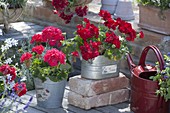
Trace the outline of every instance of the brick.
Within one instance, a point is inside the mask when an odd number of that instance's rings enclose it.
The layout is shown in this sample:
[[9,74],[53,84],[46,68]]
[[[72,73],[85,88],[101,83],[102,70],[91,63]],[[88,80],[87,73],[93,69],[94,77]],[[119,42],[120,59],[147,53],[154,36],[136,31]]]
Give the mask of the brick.
[[83,109],[90,109],[96,107],[104,106],[109,105],[116,104],[127,101],[129,98],[129,90],[127,89],[119,89],[121,90],[111,91],[113,92],[104,93],[99,95],[95,95],[91,97],[87,97],[76,93],[72,91],[69,92],[68,96],[68,100],[69,104],[76,106]]
[[75,92],[81,95],[86,96],[92,96],[104,93],[109,92],[120,89],[125,88],[129,86],[129,80],[126,76],[121,73],[120,73],[118,77],[105,79],[99,80],[92,80],[81,78],[81,75],[70,78],[69,82],[70,90]]

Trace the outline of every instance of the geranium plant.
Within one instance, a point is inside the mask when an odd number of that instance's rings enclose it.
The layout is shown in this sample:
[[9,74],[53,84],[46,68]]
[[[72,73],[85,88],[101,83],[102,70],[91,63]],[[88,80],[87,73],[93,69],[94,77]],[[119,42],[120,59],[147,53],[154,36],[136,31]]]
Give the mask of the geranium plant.
[[155,92],[159,95],[160,94],[161,96],[165,98],[166,101],[170,99],[170,52],[166,55],[164,55],[165,65],[164,64],[164,69],[162,70],[160,70],[159,65],[159,63],[156,63],[157,71],[157,72],[156,76],[151,77],[154,81],[158,81],[159,87],[159,89]]
[[32,38],[30,42],[33,46],[31,50],[32,51],[30,51],[23,53],[20,59],[20,62],[24,64],[28,69],[31,72],[32,76],[36,78],[36,77],[42,79],[40,80],[45,81],[47,76],[51,81],[52,81],[56,82],[65,79],[67,79],[70,68],[69,62],[66,57],[66,55],[61,51],[57,49],[59,49],[61,45],[61,41],[65,40],[64,39],[64,35],[63,35],[61,30],[55,27],[51,26],[47,27],[42,30],[42,33],[35,34]]
[[82,56],[83,59],[88,61],[91,60],[100,55],[104,55],[106,57],[110,59],[118,60],[122,58],[125,54],[129,52],[129,48],[128,41],[133,42],[136,38],[137,37],[143,38],[144,37],[143,32],[140,32],[138,35],[134,29],[133,29],[131,24],[118,18],[117,20],[113,20],[109,12],[102,10],[99,12],[99,16],[103,19],[102,23],[97,26],[94,26],[96,25],[90,23],[90,21],[86,18],[84,19],[83,24],[77,25],[77,30],[75,33],[75,37],[72,39],[68,40],[64,42],[65,46],[66,47],[62,50],[72,53],[73,56],[78,56],[78,55]]
[[52,0],[52,4],[54,7],[55,8],[54,13],[56,14],[66,22],[64,23],[69,23],[71,20],[74,14],[76,14],[81,17],[85,16],[87,14],[88,8],[85,4],[90,2],[93,0]]
[[166,9],[170,8],[170,1],[168,0],[137,0],[138,3],[144,5],[148,5],[158,7],[162,10],[166,10]]
[[[16,66],[18,66],[18,64],[16,62],[14,65],[13,59],[15,59],[15,55],[11,55],[13,56],[7,54],[12,47],[16,47],[18,43],[18,41],[14,39],[10,38],[9,38],[5,40],[3,45],[1,45],[0,65],[0,107],[1,113],[5,113],[10,109],[12,109],[12,107],[16,107],[16,111],[20,110],[21,112],[21,109],[19,109],[17,108],[18,104],[15,104],[18,102],[16,101],[21,102],[21,101],[20,97],[27,93],[26,85],[22,80],[22,76],[19,77],[19,75],[17,78],[17,70]],[[32,99],[32,97],[31,97],[27,105],[22,108],[22,110],[24,110],[27,108]],[[11,99],[6,99],[9,98]],[[17,79],[18,78],[18,81]]]

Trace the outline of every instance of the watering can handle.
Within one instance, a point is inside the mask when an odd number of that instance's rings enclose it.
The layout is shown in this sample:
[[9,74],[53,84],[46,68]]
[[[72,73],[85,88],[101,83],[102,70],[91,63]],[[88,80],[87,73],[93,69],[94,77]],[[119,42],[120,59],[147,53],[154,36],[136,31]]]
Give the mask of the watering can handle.
[[145,64],[146,56],[149,50],[152,49],[154,52],[156,56],[159,63],[160,69],[161,70],[165,69],[164,68],[164,60],[162,55],[160,51],[157,47],[153,45],[148,45],[150,46],[145,47],[143,51],[142,52],[140,59],[139,64],[140,65],[143,67],[144,67],[147,65]]

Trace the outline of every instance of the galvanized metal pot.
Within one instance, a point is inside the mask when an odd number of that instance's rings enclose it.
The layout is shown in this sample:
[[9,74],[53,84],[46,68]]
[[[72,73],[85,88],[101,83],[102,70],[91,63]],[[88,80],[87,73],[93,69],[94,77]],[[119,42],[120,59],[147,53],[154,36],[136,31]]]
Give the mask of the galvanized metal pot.
[[101,0],[101,5],[102,3],[101,10],[106,10],[107,11],[111,13],[109,14],[114,14],[119,0]]
[[59,82],[55,82],[51,81],[48,77],[46,81],[42,83],[42,82],[39,78],[35,78],[34,80],[36,92],[37,104],[37,106],[45,108],[58,108],[62,106],[62,102],[65,88],[66,84],[66,80],[63,80]]
[[110,60],[107,58],[101,55],[101,56],[96,57],[92,62],[87,62],[89,61],[82,60],[81,67],[81,75],[83,78],[92,79],[102,79],[112,77],[117,77],[119,74],[119,69],[118,62],[114,61],[115,60]]

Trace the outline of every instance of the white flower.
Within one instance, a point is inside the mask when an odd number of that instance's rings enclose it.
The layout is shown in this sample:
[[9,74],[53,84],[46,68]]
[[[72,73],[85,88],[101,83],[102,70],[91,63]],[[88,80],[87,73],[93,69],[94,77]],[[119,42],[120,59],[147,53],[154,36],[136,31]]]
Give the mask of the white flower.
[[9,84],[12,78],[13,77],[9,74],[5,75],[7,76],[7,80],[8,80],[7,84]]
[[11,38],[9,38],[5,40],[5,44],[6,42],[7,44],[11,42]]
[[1,47],[1,51],[4,52],[4,51],[9,49],[9,47],[5,45],[6,46],[2,45]]
[[15,58],[15,55],[13,55],[13,58]]
[[4,63],[7,64],[11,64],[12,63],[12,59],[10,58],[7,59],[7,61],[6,59]]
[[13,39],[12,38],[11,43],[13,46],[17,46],[18,44],[18,40]]
[[18,65],[18,63],[15,63],[16,68]]
[[17,46],[18,44],[18,40],[16,40],[12,38],[9,38],[5,40],[6,46],[10,47],[9,48],[13,46]]

